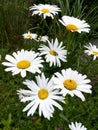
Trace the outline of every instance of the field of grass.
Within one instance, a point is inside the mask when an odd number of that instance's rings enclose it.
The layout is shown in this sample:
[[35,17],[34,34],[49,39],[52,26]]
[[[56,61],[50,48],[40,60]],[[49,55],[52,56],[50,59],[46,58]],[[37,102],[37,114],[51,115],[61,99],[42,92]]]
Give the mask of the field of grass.
[[[98,43],[95,41],[98,41],[98,1],[96,0],[91,1],[87,0],[75,0],[75,2],[72,0],[40,0],[39,1],[35,0],[0,0],[0,130],[69,130],[68,125],[72,122],[76,122],[74,121],[80,122],[89,130],[98,130],[98,53],[96,58],[94,61],[92,55],[88,56],[88,55],[84,53],[84,45],[88,45],[86,44],[91,43],[94,44],[95,42],[98,48]],[[38,42],[34,40],[25,40],[21,34],[28,33],[26,32],[30,31],[39,35],[47,35],[49,38],[49,40],[57,38],[62,41],[66,48],[69,53],[67,56],[67,62],[65,63],[62,62],[61,67],[54,66],[50,67],[48,63],[44,63],[44,68],[43,66],[42,72],[49,78],[51,78],[55,72],[59,72],[63,69],[69,68],[69,67],[88,77],[91,81],[92,89],[92,94],[84,93],[83,94],[87,100],[83,102],[76,96],[72,97],[69,95],[67,95],[65,101],[67,103],[62,105],[64,111],[61,111],[56,108],[52,118],[49,120],[43,117],[44,116],[39,117],[38,111],[35,112],[33,116],[27,116],[27,112],[22,112],[23,108],[28,104],[26,103],[20,102],[17,94],[17,90],[21,88],[25,88],[23,81],[26,79],[30,79],[35,80],[36,73],[32,74],[28,72],[25,78],[21,78],[20,74],[13,76],[11,72],[5,72],[4,69],[7,68],[1,64],[5,61],[5,57],[7,54],[12,55],[12,53],[22,49],[29,50],[33,50],[38,53],[38,48],[40,44],[48,44],[46,43]],[[83,32],[81,33],[75,32],[71,32],[67,31],[63,25],[58,21],[64,15],[73,16],[79,19],[84,19],[90,26],[90,32],[88,33]],[[54,16],[54,20],[48,17],[44,19],[40,16],[36,15],[32,16],[32,12],[28,8],[34,4],[40,4],[46,3],[52,5],[56,5],[60,7],[61,11],[58,15]]]

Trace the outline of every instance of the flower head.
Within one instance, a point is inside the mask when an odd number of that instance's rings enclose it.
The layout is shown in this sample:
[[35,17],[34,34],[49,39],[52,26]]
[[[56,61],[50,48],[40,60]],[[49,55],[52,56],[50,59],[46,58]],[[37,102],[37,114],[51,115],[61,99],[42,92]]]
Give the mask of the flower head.
[[30,33],[28,30],[28,33],[23,34],[24,39],[32,39],[36,40],[37,38],[37,34],[35,33]]
[[83,51],[89,55],[93,55],[94,56],[93,59],[94,61],[98,56],[98,47],[97,49],[96,45],[92,45],[90,42],[89,45],[83,47],[87,48],[87,50]]
[[52,16],[58,14],[58,13],[60,10],[60,8],[55,5],[44,4],[40,4],[38,5],[34,4],[34,5],[30,7],[30,10],[34,10],[33,11],[32,15],[37,15],[35,14],[42,15],[43,15],[44,19],[47,17],[51,17],[53,20],[54,17]]
[[41,63],[44,61],[40,58],[42,57],[39,57],[39,53],[35,53],[34,51],[28,51],[23,49],[20,51],[14,52],[11,57],[11,55],[6,55],[5,59],[8,61],[6,62],[1,63],[5,66],[6,66],[8,67],[4,70],[7,71],[11,71],[13,75],[19,74],[20,73],[22,77],[25,77],[26,75],[26,71],[28,71],[32,73],[36,73],[36,72],[40,73],[41,72],[39,68],[42,67],[43,67]]
[[43,72],[41,76],[36,76],[36,82],[35,82],[32,80],[27,80],[24,82],[23,83],[30,89],[28,90],[18,90],[19,97],[21,94],[22,96],[22,98],[20,98],[21,102],[25,102],[27,101],[31,102],[23,109],[23,111],[27,111],[28,110],[27,116],[32,115],[33,115],[38,107],[39,111],[39,116],[43,115],[45,118],[50,119],[53,115],[54,110],[54,106],[61,110],[62,110],[62,108],[60,104],[59,105],[58,101],[64,103],[64,97],[59,94],[59,90],[54,89],[53,87],[53,83],[51,79],[46,78],[44,74],[43,75]]
[[65,70],[63,69],[60,74],[58,71],[57,74],[56,72],[54,78],[53,76],[54,86],[56,88],[60,88],[61,90],[61,94],[62,92],[63,96],[66,96],[66,94],[70,94],[72,96],[76,95],[77,96],[83,101],[85,101],[85,98],[83,94],[81,93],[83,92],[87,93],[91,93],[92,91],[90,90],[92,86],[90,84],[89,86],[90,80],[86,78],[88,77],[85,75],[80,74],[76,71],[75,71],[70,68],[69,68]]
[[88,24],[88,22],[87,24],[85,20],[81,20],[74,17],[67,16],[63,16],[62,19],[63,20],[59,20],[62,24],[63,25],[65,26],[67,30],[69,30],[73,32],[79,32],[79,33],[83,32],[87,32],[87,33],[91,30],[89,28],[90,26]]
[[53,38],[51,42],[49,40],[48,42],[48,46],[44,45],[41,45],[39,49],[41,52],[40,56],[41,55],[45,55],[46,62],[50,62],[50,66],[54,65],[55,67],[56,65],[60,67],[61,65],[61,64],[60,60],[64,62],[66,62],[66,56],[67,52],[64,48],[63,46],[62,48],[62,43],[63,42],[59,43],[57,37],[53,43]]
[[71,124],[69,126],[70,130],[87,130],[87,128],[86,127],[81,124],[83,123],[79,123],[75,122],[75,125],[72,121]]

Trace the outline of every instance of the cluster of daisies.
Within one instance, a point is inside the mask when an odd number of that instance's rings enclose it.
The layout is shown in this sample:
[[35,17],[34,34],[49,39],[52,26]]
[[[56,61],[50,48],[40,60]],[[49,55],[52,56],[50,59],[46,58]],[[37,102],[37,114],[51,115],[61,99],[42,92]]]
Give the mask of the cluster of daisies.
[[[43,70],[44,67],[43,64],[45,62],[49,63],[50,67],[54,66],[61,67],[62,62],[67,62],[67,56],[68,52],[67,51],[63,45],[63,42],[59,42],[58,38],[53,39],[50,41],[48,37],[49,36],[39,36],[35,33],[31,33],[29,30],[27,33],[23,34],[24,39],[33,39],[38,42],[43,41],[41,42],[45,42],[49,43],[47,45],[43,44],[40,45],[38,50],[37,51],[30,50],[30,51],[22,49],[19,51],[15,52],[14,51],[12,55],[7,54],[5,58],[7,61],[3,62],[2,64],[8,68],[4,70],[8,72],[11,71],[12,75],[16,75],[20,73],[20,74],[22,78],[26,77],[27,73],[29,72],[33,74],[37,74],[39,75],[35,76],[35,80],[30,80],[26,79],[23,83],[28,88],[26,89],[21,89],[17,90],[17,93],[21,102],[29,102],[27,106],[23,109],[23,112],[28,111],[27,116],[31,115],[32,117],[37,110],[38,110],[39,116],[45,116],[43,117],[49,119],[52,117],[55,110],[55,107],[59,109],[59,110],[63,110],[62,103],[65,104],[65,99],[67,94],[68,94],[73,97],[75,95],[83,101],[85,101],[85,97],[84,97],[83,93],[92,93],[90,82],[92,82],[88,79],[86,75],[83,75],[76,70],[70,69],[72,68],[63,69],[59,72],[54,73],[51,77],[52,78],[47,78],[44,73]],[[60,20],[59,18],[59,21],[62,25],[66,27],[66,29],[73,32],[77,32],[79,33],[84,32],[88,33],[90,31],[90,27],[88,23],[87,24],[85,20],[82,20],[69,16],[64,15]],[[60,8],[55,5],[44,4],[40,4],[38,5],[34,5],[29,9],[33,12],[32,15],[39,15],[46,19],[46,17],[50,17],[54,20],[54,15],[58,14],[61,11]],[[90,45],[85,46],[86,50],[84,51],[89,55],[93,55],[94,57],[94,61],[98,55],[98,48],[90,43],[88,44]],[[86,128],[80,123],[75,122],[75,124],[72,122],[68,127],[72,130],[86,130]]]

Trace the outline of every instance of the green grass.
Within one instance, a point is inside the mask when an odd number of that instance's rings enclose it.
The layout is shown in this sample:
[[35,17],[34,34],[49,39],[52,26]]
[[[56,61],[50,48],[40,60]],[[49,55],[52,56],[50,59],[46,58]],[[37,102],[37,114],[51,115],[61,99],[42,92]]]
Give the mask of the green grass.
[[[93,1],[91,6],[91,1],[85,0],[87,1],[77,0],[74,2],[71,0],[60,0],[50,1],[46,0],[45,3],[52,4],[56,4],[62,9],[62,13],[61,13],[52,20],[48,19],[44,20],[39,16],[33,16],[32,18],[29,8],[33,3],[37,4],[45,2],[40,0],[41,1],[33,0],[35,1],[28,0],[30,1],[22,0],[9,0],[11,1],[4,0],[0,0],[0,53],[1,57],[0,66],[0,130],[57,130],[57,128],[61,128],[63,130],[69,130],[68,126],[71,122],[75,122],[75,121],[83,123],[89,130],[98,130],[98,121],[97,123],[98,117],[98,59],[93,61],[91,56],[84,55],[84,45],[90,42],[95,42],[98,37],[98,8],[97,3],[96,5],[97,0]],[[66,49],[68,49],[70,53],[68,56],[68,60],[65,66],[63,62],[61,68],[56,67],[50,68],[46,63],[43,70],[45,74],[50,78],[54,72],[59,71],[64,68],[70,67],[78,71],[83,74],[86,74],[91,81],[92,86],[93,86],[92,90],[92,94],[84,94],[86,98],[86,102],[82,102],[79,98],[75,97],[73,98],[69,96],[66,97],[66,105],[63,105],[63,112],[56,109],[54,114],[50,121],[39,116],[37,112],[32,116],[27,117],[26,112],[23,113],[22,110],[26,104],[20,102],[16,92],[19,88],[23,88],[25,86],[21,83],[25,80],[20,77],[20,75],[12,76],[11,72],[4,72],[5,67],[1,64],[5,59],[5,54],[11,54],[15,51],[22,49],[20,48],[29,49],[35,49],[38,47],[36,42],[31,42],[30,45],[23,43],[25,42],[22,36],[22,34],[27,32],[29,30],[40,35],[48,35],[50,39],[56,37],[66,45]],[[91,30],[89,34],[81,33],[81,34],[69,32],[65,30],[65,29],[58,21],[64,14],[68,15],[72,15],[81,19],[85,19],[91,26]],[[26,75],[31,78],[30,74]]]

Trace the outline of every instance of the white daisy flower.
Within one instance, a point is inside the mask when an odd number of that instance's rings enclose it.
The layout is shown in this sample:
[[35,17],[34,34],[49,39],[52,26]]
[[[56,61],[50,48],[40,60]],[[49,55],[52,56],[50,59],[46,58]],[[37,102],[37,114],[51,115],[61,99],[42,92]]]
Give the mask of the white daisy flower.
[[85,20],[81,20],[74,17],[67,16],[63,16],[62,19],[63,20],[59,20],[62,24],[63,25],[65,26],[67,30],[69,30],[73,32],[79,32],[79,33],[83,32],[87,32],[87,34],[90,30],[90,27],[89,29],[90,25],[88,25],[88,22],[87,24]]
[[56,65],[60,67],[61,65],[61,64],[60,60],[64,62],[66,62],[66,58],[67,50],[64,49],[64,47],[62,47],[62,43],[63,42],[59,43],[57,37],[53,43],[53,38],[51,42],[48,40],[48,46],[44,45],[41,45],[39,49],[41,52],[40,56],[41,55],[45,55],[46,62],[50,62],[50,66],[54,65],[55,67]]
[[90,43],[86,46],[83,47],[87,48],[87,50],[83,51],[89,55],[93,55],[94,56],[93,59],[94,61],[98,56],[98,49],[96,45],[93,45]]
[[87,130],[87,128],[86,127],[81,124],[83,123],[79,123],[75,122],[75,125],[72,121],[71,124],[69,126],[70,130]]
[[33,10],[32,16],[38,14],[39,15],[43,15],[44,20],[46,17],[51,17],[53,19],[55,18],[52,16],[58,14],[59,11],[61,11],[60,8],[55,5],[45,4],[41,4],[37,5],[35,4],[29,8],[31,9],[29,10]]
[[15,75],[20,73],[22,77],[25,77],[26,75],[26,71],[28,71],[32,73],[36,73],[36,72],[40,73],[41,72],[39,68],[42,67],[43,67],[41,63],[44,61],[40,58],[42,57],[39,57],[39,53],[35,53],[34,51],[28,51],[23,49],[20,51],[14,52],[11,57],[11,55],[6,55],[5,59],[8,61],[6,62],[1,63],[4,64],[2,65],[9,67],[4,70],[8,72],[9,71],[11,71],[13,76],[14,75]]
[[63,96],[66,96],[66,94],[70,94],[72,96],[76,95],[77,96],[83,101],[85,101],[85,98],[83,94],[81,93],[83,92],[87,93],[91,93],[92,91],[90,90],[92,86],[90,84],[89,86],[90,80],[86,78],[88,77],[85,75],[80,74],[76,71],[75,71],[70,68],[69,68],[65,70],[63,69],[60,74],[58,71],[53,78],[54,86],[56,88],[60,88],[61,90],[61,94],[62,92]]
[[39,36],[38,39],[39,41],[46,42],[48,41],[48,36],[44,35],[46,36]]
[[[30,102],[23,110],[23,112],[24,112],[28,110],[27,116],[32,115],[32,117],[38,107],[39,111],[39,116],[43,115],[46,118],[50,120],[50,117],[53,117],[54,107],[54,106],[61,110],[63,110],[62,106],[58,103],[58,101],[64,103],[65,103],[64,101],[64,97],[59,94],[59,90],[54,89],[53,87],[53,83],[51,79],[46,78],[44,74],[42,72],[41,76],[36,76],[36,82],[35,82],[32,80],[27,80],[24,82],[23,83],[30,89],[28,90],[18,90],[18,94],[23,96],[24,97],[20,98],[21,102],[31,101]],[[25,95],[27,96],[24,96]]]
[[22,35],[24,38],[25,39],[32,39],[37,40],[37,34],[35,33],[31,33],[28,31],[29,32]]

